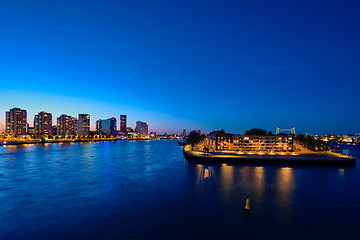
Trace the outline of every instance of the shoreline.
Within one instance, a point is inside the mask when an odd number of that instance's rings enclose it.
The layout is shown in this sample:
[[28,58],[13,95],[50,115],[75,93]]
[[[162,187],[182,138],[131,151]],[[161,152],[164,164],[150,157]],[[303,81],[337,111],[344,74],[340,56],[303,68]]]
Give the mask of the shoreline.
[[111,141],[109,142],[124,141],[144,141],[157,140],[161,140],[159,139],[90,139],[92,140],[84,139],[78,139],[74,140],[51,140],[39,141],[35,140],[25,141],[16,141],[5,143],[7,144],[0,143],[0,146],[12,146],[16,145],[33,144],[39,144],[58,143],[77,143],[82,142],[80,143],[87,142],[104,142]]
[[294,166],[334,166],[345,167],[356,166],[356,159],[352,157],[344,157],[334,155],[336,154],[326,153],[307,153],[294,155],[290,154],[284,155],[279,154],[269,155],[251,154],[221,153],[217,152],[214,154],[204,154],[203,152],[191,151],[187,145],[183,149],[183,154],[185,158],[192,161],[208,163],[233,163],[255,165],[271,165]]

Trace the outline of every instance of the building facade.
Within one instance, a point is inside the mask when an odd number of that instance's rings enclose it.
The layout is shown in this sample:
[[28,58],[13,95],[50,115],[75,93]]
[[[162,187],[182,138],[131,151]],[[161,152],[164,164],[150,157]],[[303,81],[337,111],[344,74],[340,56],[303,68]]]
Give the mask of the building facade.
[[52,135],[55,136],[57,135],[57,125],[53,125],[55,126],[52,126]]
[[80,136],[88,136],[90,133],[90,115],[88,114],[79,114],[78,116],[77,131],[77,135]]
[[135,131],[138,132],[141,137],[145,137],[148,136],[148,123],[140,121],[138,121],[137,120],[136,125]]
[[120,131],[126,131],[127,129],[127,116],[125,115],[120,115]]
[[102,119],[96,121],[96,131],[100,133],[111,134],[116,134],[116,130],[117,126],[116,118],[114,117],[104,120],[100,120]]
[[16,135],[26,135],[27,133],[27,111],[19,108],[13,108],[6,112],[6,132],[7,134]]
[[210,150],[221,151],[236,151],[259,152],[274,152],[289,151],[293,151],[293,144],[294,136],[285,134],[281,134],[274,136],[251,136],[231,134],[227,133],[223,130],[211,132],[207,137],[208,145]]
[[37,136],[48,135],[52,135],[52,115],[51,113],[43,112],[39,112],[34,118],[34,135]]
[[57,118],[57,125],[56,129],[57,131],[57,135],[61,136],[65,136],[76,135],[77,123],[77,119],[74,117],[64,114]]

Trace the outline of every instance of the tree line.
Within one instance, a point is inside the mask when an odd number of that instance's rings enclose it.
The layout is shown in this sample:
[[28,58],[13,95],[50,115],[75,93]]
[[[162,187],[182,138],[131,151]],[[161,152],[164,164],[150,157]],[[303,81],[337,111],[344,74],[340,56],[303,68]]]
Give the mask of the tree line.
[[312,136],[305,136],[301,134],[298,134],[295,139],[302,145],[308,149],[314,151],[328,151],[328,148],[326,142],[323,141],[318,138],[316,139]]

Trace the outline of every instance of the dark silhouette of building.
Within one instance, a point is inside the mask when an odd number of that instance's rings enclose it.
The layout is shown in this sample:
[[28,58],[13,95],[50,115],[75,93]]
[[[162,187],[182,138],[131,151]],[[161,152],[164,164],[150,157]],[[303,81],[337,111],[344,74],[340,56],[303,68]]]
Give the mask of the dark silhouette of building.
[[184,138],[186,138],[186,130],[184,128],[181,136]]
[[127,129],[127,116],[125,115],[120,115],[120,131],[126,131]]
[[57,135],[57,126],[55,125],[53,126],[52,127],[52,135],[55,135],[53,136]]

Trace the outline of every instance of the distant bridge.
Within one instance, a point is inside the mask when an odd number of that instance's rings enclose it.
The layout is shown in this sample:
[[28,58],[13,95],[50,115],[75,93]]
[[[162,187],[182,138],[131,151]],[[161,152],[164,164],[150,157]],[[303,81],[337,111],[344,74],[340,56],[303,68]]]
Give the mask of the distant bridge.
[[295,128],[293,125],[290,129],[280,129],[279,125],[276,129],[276,135],[280,134],[282,132],[287,132],[291,134],[296,135]]

